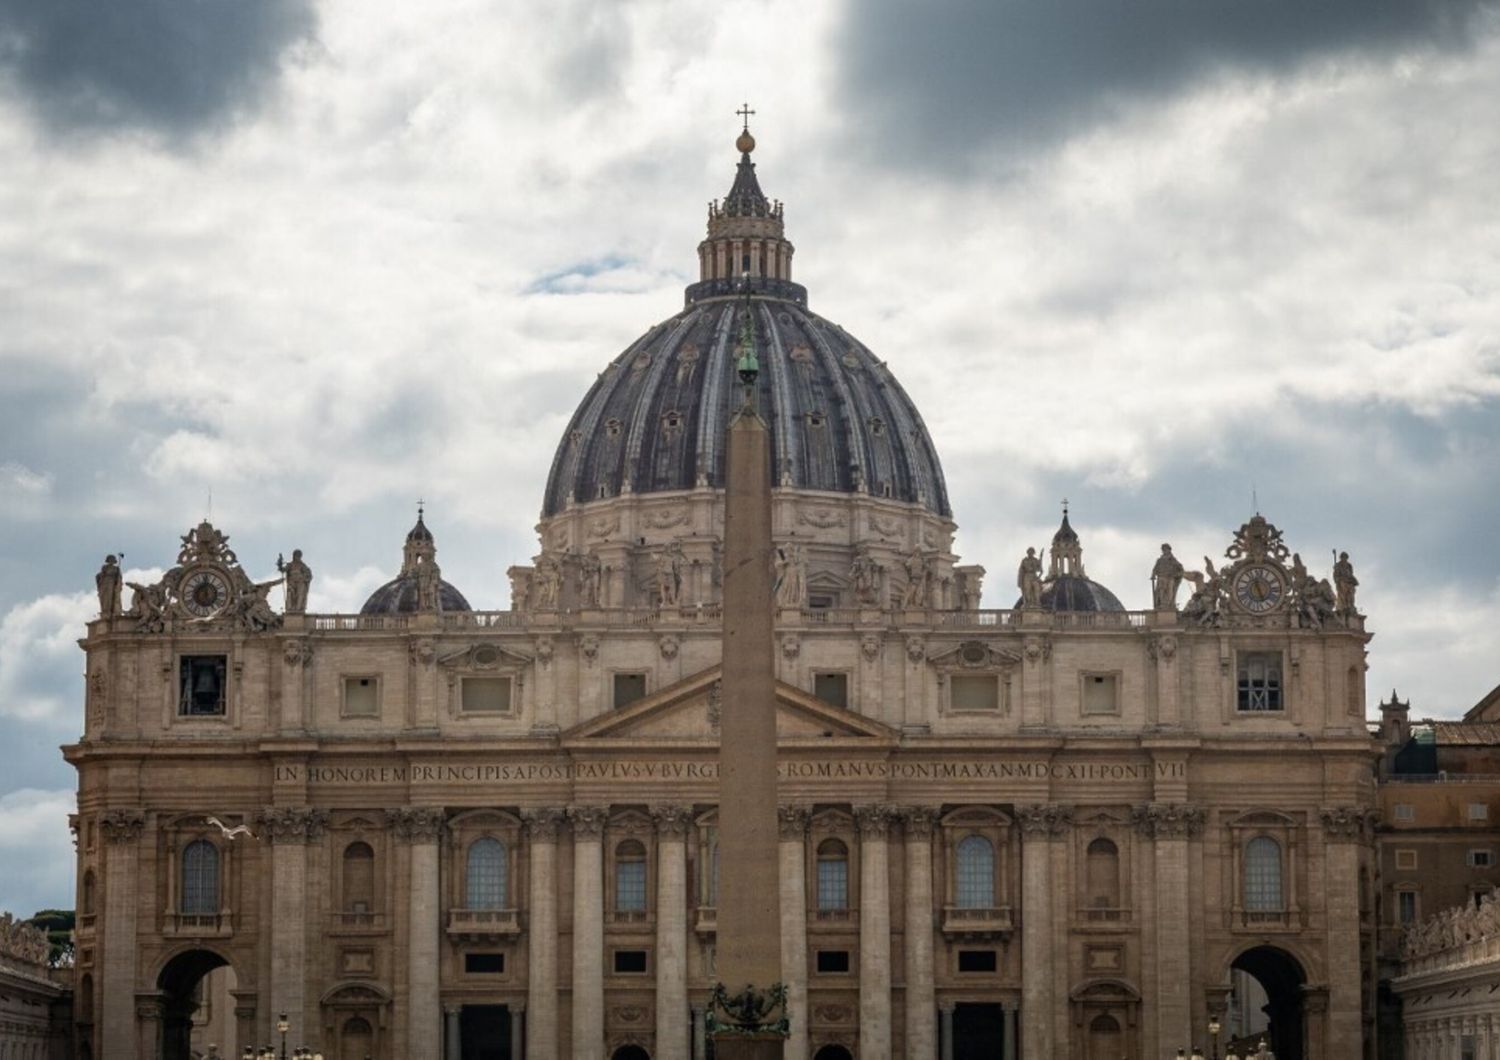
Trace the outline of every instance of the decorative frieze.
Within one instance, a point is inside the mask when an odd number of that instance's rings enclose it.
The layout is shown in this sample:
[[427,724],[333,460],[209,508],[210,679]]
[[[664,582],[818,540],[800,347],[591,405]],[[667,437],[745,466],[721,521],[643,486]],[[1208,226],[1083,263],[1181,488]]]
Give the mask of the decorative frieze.
[[1020,825],[1023,836],[1034,838],[1059,838],[1072,826],[1074,811],[1071,805],[1048,803],[1016,806],[1016,819]]
[[446,826],[446,816],[444,811],[437,807],[405,807],[386,811],[387,822],[399,838],[408,842],[434,842],[440,839]]
[[676,658],[679,652],[681,643],[678,635],[669,633],[661,636],[658,641],[658,647],[661,657],[665,660],[670,661]]
[[1373,812],[1360,807],[1345,806],[1324,808],[1319,815],[1325,835],[1331,842],[1351,842],[1365,840],[1368,836],[1369,826],[1373,825]]
[[1132,821],[1141,835],[1154,839],[1185,838],[1200,835],[1205,818],[1203,808],[1184,803],[1153,802],[1134,807],[1132,811]]
[[567,817],[571,823],[575,839],[590,838],[599,838],[602,834],[608,818],[608,808],[601,806],[570,806],[567,811]]
[[810,808],[799,805],[780,805],[778,809],[778,826],[780,840],[802,840],[806,837],[810,816]]
[[689,807],[675,804],[657,804],[650,807],[650,813],[655,825],[658,836],[665,838],[681,838],[686,835],[692,823],[692,815]]
[[321,837],[330,817],[325,811],[308,807],[266,807],[255,818],[261,829],[261,834],[273,843],[292,843],[305,842]]
[[566,814],[562,809],[553,807],[545,807],[534,809],[523,809],[520,814],[528,836],[532,842],[555,842],[566,819]]
[[116,809],[105,811],[100,818],[100,827],[107,843],[117,844],[136,841],[141,836],[144,826],[144,812],[136,809]]

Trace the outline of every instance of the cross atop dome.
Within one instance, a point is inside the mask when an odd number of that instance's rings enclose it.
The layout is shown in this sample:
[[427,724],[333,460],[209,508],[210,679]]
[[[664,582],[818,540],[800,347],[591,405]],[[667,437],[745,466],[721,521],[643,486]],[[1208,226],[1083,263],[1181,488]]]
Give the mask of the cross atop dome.
[[751,156],[757,145],[747,120],[757,112],[746,103],[735,111],[743,126],[734,144],[740,155],[733,184],[723,200],[709,203],[708,238],[699,245],[700,281],[688,290],[688,304],[703,298],[734,294],[747,276],[752,291],[803,302],[806,292],[790,283],[793,246],[784,236],[783,203],[768,199],[760,186]]

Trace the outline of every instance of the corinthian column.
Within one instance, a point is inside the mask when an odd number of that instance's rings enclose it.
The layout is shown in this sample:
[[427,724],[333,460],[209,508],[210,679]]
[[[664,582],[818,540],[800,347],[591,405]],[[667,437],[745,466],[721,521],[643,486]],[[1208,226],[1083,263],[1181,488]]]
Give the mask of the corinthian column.
[[525,1018],[526,1036],[526,1054],[529,1060],[559,1060],[559,1043],[557,1007],[558,974],[557,886],[556,873],[557,837],[565,815],[558,809],[544,808],[522,812],[529,842],[528,995]]
[[412,1057],[437,1057],[441,1055],[442,1025],[439,972],[440,940],[439,841],[445,823],[444,812],[438,808],[410,807],[388,812],[387,816],[394,826],[398,837],[409,845],[408,963],[407,1054]]
[[1357,889],[1352,883],[1358,878],[1360,845],[1369,841],[1366,825],[1366,811],[1358,807],[1339,807],[1322,810],[1321,817],[1325,838],[1324,858],[1327,881],[1324,889],[1327,905],[1328,943],[1328,1005],[1325,1056],[1358,1056],[1362,1040],[1360,933]]
[[1137,807],[1133,813],[1139,832],[1153,840],[1156,896],[1156,958],[1155,981],[1157,1012],[1157,1049],[1161,1051],[1193,1040],[1190,951],[1188,916],[1175,912],[1190,909],[1188,840],[1200,832],[1205,815],[1202,809],[1181,803],[1156,802]]
[[99,821],[106,843],[100,992],[101,1018],[95,1044],[135,1042],[136,1038],[135,962],[136,950],[136,911],[138,892],[138,848],[144,825],[144,814],[139,809],[106,811]]
[[656,825],[658,858],[656,926],[656,1048],[653,1055],[661,1060],[688,1060],[690,1046],[687,1023],[688,1007],[686,981],[687,924],[686,875],[686,835],[691,823],[691,813],[685,806],[662,805],[651,808]]
[[860,1051],[863,1056],[891,1057],[891,1009],[889,871],[887,833],[892,814],[890,806],[866,805],[853,808],[861,838],[859,923],[860,953],[859,967]]
[[1022,899],[1023,1057],[1050,1057],[1060,1054],[1055,1032],[1054,965],[1053,926],[1054,920],[1051,846],[1054,840],[1061,838],[1071,821],[1071,808],[1053,804],[1018,806],[1017,814],[1023,837],[1022,866]]
[[574,903],[572,981],[572,1060],[602,1060],[604,1043],[603,966],[602,832],[607,818],[607,807],[577,806],[568,810],[574,833]]
[[905,833],[906,873],[904,923],[906,1056],[911,1060],[931,1060],[937,1048],[933,955],[932,832],[938,813],[936,807],[912,806],[901,810]]
[[305,986],[307,975],[306,936],[307,843],[320,836],[327,819],[327,814],[304,807],[266,807],[257,818],[263,834],[271,843],[271,885],[272,897],[270,1011],[275,1014],[285,1013],[290,1025],[289,1034],[299,1041],[310,1040],[317,1030],[317,1019],[308,1020],[305,1011]]
[[783,1060],[807,1060],[809,1052],[806,912],[807,908],[805,872],[806,838],[810,814],[804,806],[782,806],[778,808],[779,828],[779,860],[782,982],[787,986],[787,1008],[790,1024],[790,1034],[783,1047]]

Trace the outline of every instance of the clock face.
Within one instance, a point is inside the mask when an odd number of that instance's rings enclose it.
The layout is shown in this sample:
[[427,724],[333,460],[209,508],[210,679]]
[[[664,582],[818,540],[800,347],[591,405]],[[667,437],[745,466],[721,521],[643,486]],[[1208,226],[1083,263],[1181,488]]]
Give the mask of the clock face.
[[182,583],[180,598],[185,610],[198,617],[209,617],[219,612],[229,600],[230,588],[227,579],[218,571],[210,567],[190,572]]
[[1252,614],[1263,614],[1276,608],[1284,599],[1284,587],[1281,575],[1276,569],[1267,566],[1251,565],[1242,570],[1234,579],[1234,595],[1240,606]]

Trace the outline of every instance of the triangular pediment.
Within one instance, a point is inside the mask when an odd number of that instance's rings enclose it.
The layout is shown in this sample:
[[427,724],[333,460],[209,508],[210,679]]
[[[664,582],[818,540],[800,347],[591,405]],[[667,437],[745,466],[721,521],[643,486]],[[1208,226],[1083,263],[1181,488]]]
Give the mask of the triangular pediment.
[[[720,688],[721,668],[716,665],[645,697],[628,706],[585,721],[561,735],[563,746],[598,746],[601,742],[640,743],[718,743],[718,714],[723,707]],[[802,690],[779,681],[775,685],[778,744],[828,743],[896,746],[899,733],[887,726],[849,710],[832,705]]]

